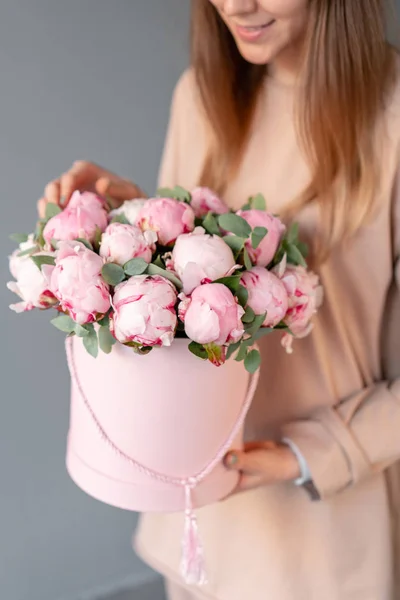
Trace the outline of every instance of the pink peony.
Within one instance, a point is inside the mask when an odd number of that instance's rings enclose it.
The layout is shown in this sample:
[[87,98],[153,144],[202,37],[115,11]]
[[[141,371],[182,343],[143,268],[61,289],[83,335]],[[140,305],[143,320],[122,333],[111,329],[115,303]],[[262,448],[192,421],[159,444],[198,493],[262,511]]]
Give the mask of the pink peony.
[[131,259],[140,257],[150,264],[155,247],[157,236],[155,232],[151,231],[142,232],[138,227],[119,223],[112,223],[107,228],[102,236],[100,247],[100,255],[108,262],[113,262],[122,266]]
[[34,252],[30,255],[18,256],[20,252],[35,246],[32,235],[29,240],[21,244],[19,248],[10,256],[10,270],[16,281],[7,282],[8,289],[19,296],[22,301],[18,303],[9,305],[11,309],[18,313],[31,310],[35,308],[44,309],[50,308],[58,302],[54,295],[49,289],[49,284],[41,269],[32,261],[31,256],[55,256],[54,252]]
[[191,193],[191,206],[195,213],[196,217],[200,217],[204,216],[210,211],[216,214],[223,214],[229,212],[229,208],[225,204],[212,190],[206,187],[196,187]]
[[[323,290],[319,283],[319,279],[317,275],[301,266],[288,265],[281,279],[288,293],[288,310],[284,321],[294,336],[298,338],[303,338],[309,334],[313,326],[311,320],[313,316],[322,303],[323,295]],[[284,340],[284,344],[289,353],[291,350],[291,336],[285,336]]]
[[159,243],[164,246],[169,246],[173,244],[179,235],[193,231],[195,215],[193,210],[188,204],[174,199],[166,198],[154,198],[147,201],[140,212],[138,218],[138,224],[143,231],[150,230],[155,231],[158,235]]
[[146,199],[134,199],[125,201],[119,208],[115,209],[110,212],[110,218],[120,215],[124,215],[131,225],[136,225],[137,223],[140,212],[145,205],[147,201]]
[[267,313],[266,318],[263,324],[264,327],[274,327],[283,320],[287,312],[288,306],[288,295],[285,287],[281,280],[271,272],[262,267],[255,267],[249,271],[244,272],[241,279],[241,283],[248,290],[248,300],[247,305],[253,310],[256,315],[260,315]]
[[252,248],[251,240],[246,241],[246,248],[253,263],[258,266],[265,267],[272,261],[279,247],[282,237],[286,230],[285,226],[278,218],[267,212],[260,210],[253,209],[245,211],[241,210],[236,213],[247,221],[252,228],[259,227],[265,228],[268,232],[256,249]]
[[87,239],[89,241],[93,241],[95,237],[97,227],[103,232],[107,226],[108,220],[107,211],[105,210],[103,201],[95,193],[75,191],[67,207],[60,213],[50,219],[44,228],[43,237],[49,243],[53,239],[62,241],[73,240],[79,238]]
[[209,283],[227,275],[235,268],[235,261],[231,248],[219,237],[206,234],[202,228],[197,228],[193,233],[181,235],[177,238],[172,254],[172,259],[168,266],[174,270],[183,283],[184,294],[189,294],[202,283]]
[[106,282],[102,279],[101,272],[104,263],[101,257],[85,247],[81,242],[60,242],[56,256],[56,266],[49,269],[44,266],[42,271],[46,271],[50,282],[50,288],[60,303],[61,308],[66,312],[78,323],[82,325],[96,320],[98,316],[105,314],[110,307],[110,301],[109,288]]
[[170,281],[160,276],[139,275],[132,277],[127,281],[120,284],[116,287],[113,302],[114,311],[111,320],[111,330],[115,338],[122,343],[132,343],[142,346],[170,346],[174,338],[177,322],[175,307],[177,299],[177,291]]
[[231,291],[222,284],[206,284],[196,288],[190,298],[184,297],[179,307],[179,315],[185,326],[185,332],[190,339],[200,344],[213,344],[220,346],[238,341],[245,334],[241,319],[244,313],[243,309],[237,302]]

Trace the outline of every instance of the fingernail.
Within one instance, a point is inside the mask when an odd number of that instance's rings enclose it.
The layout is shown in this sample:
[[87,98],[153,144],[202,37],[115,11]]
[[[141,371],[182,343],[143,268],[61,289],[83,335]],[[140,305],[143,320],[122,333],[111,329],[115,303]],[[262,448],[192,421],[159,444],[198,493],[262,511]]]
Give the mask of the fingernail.
[[60,205],[61,207],[65,205],[66,199],[66,197],[65,196],[61,196],[60,199]]
[[225,464],[228,468],[230,467],[234,467],[238,462],[238,457],[236,453],[232,452],[231,452],[227,454],[225,458]]

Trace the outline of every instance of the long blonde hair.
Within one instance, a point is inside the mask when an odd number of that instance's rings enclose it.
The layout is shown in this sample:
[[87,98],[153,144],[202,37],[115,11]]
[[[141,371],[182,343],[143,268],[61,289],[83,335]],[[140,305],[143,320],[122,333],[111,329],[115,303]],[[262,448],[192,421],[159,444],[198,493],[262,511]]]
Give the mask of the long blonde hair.
[[[310,0],[310,14],[296,115],[296,122],[300,145],[308,160],[311,176],[308,186],[288,209],[293,214],[311,202],[317,201],[321,211],[324,232],[321,252],[326,253],[335,244],[351,236],[369,219],[373,209],[379,175],[376,141],[376,126],[396,78],[395,53],[386,40],[384,0]],[[223,193],[229,181],[237,171],[249,136],[259,96],[268,67],[249,64],[241,56],[230,32],[209,0],[193,0],[192,13],[192,63],[200,96],[212,133],[212,139],[200,182]]]

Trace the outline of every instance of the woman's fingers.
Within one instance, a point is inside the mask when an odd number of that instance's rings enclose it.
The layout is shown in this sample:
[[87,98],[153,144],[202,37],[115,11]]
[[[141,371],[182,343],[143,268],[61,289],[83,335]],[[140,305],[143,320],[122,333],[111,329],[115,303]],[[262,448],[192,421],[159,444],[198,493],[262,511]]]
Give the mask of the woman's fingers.
[[59,204],[60,196],[60,179],[56,179],[48,183],[45,189],[44,193],[44,197],[48,203],[50,203]]
[[124,201],[140,197],[142,194],[141,190],[131,181],[119,178],[101,177],[96,182],[95,189],[98,194],[109,197],[116,201],[116,204],[120,204]]
[[41,219],[45,217],[47,201],[45,201],[47,200],[43,197],[39,199],[37,203],[37,208],[38,214]]

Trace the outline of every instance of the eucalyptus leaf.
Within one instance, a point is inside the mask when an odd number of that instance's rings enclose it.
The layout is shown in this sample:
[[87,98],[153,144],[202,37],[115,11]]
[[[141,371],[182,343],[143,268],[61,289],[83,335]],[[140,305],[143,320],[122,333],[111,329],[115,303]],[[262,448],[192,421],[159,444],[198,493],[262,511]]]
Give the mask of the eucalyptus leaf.
[[51,256],[41,255],[33,255],[32,257],[31,255],[31,260],[35,263],[37,267],[41,270],[42,265],[50,265],[54,266],[55,264],[55,258]]
[[175,193],[173,189],[171,188],[164,188],[162,187],[157,190],[157,195],[158,197],[167,198],[175,198]]
[[303,256],[295,244],[289,244],[288,250],[287,253],[288,261],[291,263],[305,267],[307,266],[306,262],[303,257]]
[[55,216],[62,212],[62,209],[56,204],[48,202],[46,206],[45,215],[45,220],[49,220]]
[[148,267],[148,263],[142,258],[133,258],[123,265],[123,269],[126,275],[131,276],[140,275],[144,273]]
[[242,285],[240,285],[236,295],[239,303],[242,307],[245,307],[248,301],[248,290]]
[[266,235],[267,235],[268,231],[265,227],[255,227],[252,233],[251,238],[252,246],[255,250],[259,245]]
[[104,279],[110,286],[115,286],[122,282],[125,278],[125,273],[123,268],[119,265],[115,263],[108,263],[103,266],[101,273]]
[[94,247],[97,249],[99,248],[102,236],[102,232],[100,228],[101,227],[96,226],[95,235],[93,242]]
[[231,292],[235,295],[238,292],[240,284],[241,279],[241,275],[238,275],[234,276],[230,276],[221,278],[214,281],[213,283],[217,283],[222,284],[229,288]]
[[77,323],[76,323],[74,328],[74,332],[77,336],[82,337],[86,337],[88,334],[89,336],[89,331],[84,327]]
[[238,341],[238,342],[230,344],[227,350],[226,358],[228,361],[239,348],[242,342],[240,341]]
[[202,359],[202,360],[206,360],[208,359],[208,355],[206,350],[203,345],[197,343],[192,341],[189,345],[188,347],[190,351],[191,352],[196,356]]
[[249,306],[248,305],[243,316],[242,317],[242,322],[248,324],[253,323],[255,316],[254,310]]
[[307,257],[309,253],[309,249],[307,244],[303,242],[299,241],[297,244],[297,247],[300,252],[304,258],[308,258]]
[[252,210],[253,209],[264,211],[266,210],[266,201],[264,196],[260,193],[253,197],[250,202]]
[[264,322],[266,317],[266,313],[262,315],[256,315],[253,321],[250,325],[245,327],[246,331],[248,335],[253,336],[260,328]]
[[286,236],[287,240],[290,244],[295,243],[298,241],[299,231],[299,223],[297,222],[293,222],[295,223],[292,223]]
[[97,358],[98,354],[99,347],[97,334],[95,329],[93,328],[94,329],[90,331],[88,335],[83,338],[82,337],[84,347],[87,351],[92,357]]
[[109,315],[107,313],[103,318],[98,321],[98,324],[102,327],[109,327],[110,319]]
[[162,269],[165,269],[165,265],[160,255],[158,255],[155,260],[151,263],[157,266]]
[[165,269],[163,269],[154,264],[149,264],[147,270],[147,274],[152,275],[159,275],[167,279],[172,282],[175,286],[176,288],[181,289],[182,287],[182,282],[171,272]]
[[247,355],[248,351],[246,344],[242,343],[239,349],[239,351],[235,358],[235,361],[240,362],[244,360]]
[[250,374],[254,374],[259,368],[261,364],[261,357],[260,353],[256,350],[254,349],[249,352],[245,359],[244,364],[244,365],[246,369]]
[[121,214],[114,215],[111,220],[111,223],[117,223],[129,225],[130,223],[124,213],[119,213]]
[[251,197],[248,202],[241,207],[242,212],[243,211],[246,211],[251,210],[252,206],[251,205],[251,199],[252,201]]
[[9,237],[11,240],[19,244],[28,241],[29,237],[29,235],[24,233],[14,233],[9,236]]
[[103,352],[107,354],[111,353],[113,345],[117,342],[112,335],[108,327],[104,326],[100,328],[98,334],[100,348]]
[[220,229],[216,218],[210,211],[205,217],[202,223],[202,225],[207,232],[212,235],[220,235]]
[[244,248],[244,251],[243,255],[245,268],[250,271],[253,267],[250,257],[246,248]]
[[175,199],[183,201],[189,203],[191,202],[191,195],[189,191],[178,185],[174,187],[173,191],[175,195],[174,196]]
[[51,324],[61,331],[65,333],[70,334],[74,332],[76,324],[70,316],[66,315],[60,315],[50,320]]
[[77,238],[75,241],[82,243],[86,248],[92,251],[94,250],[92,245],[89,241],[84,238]]
[[38,245],[37,247],[36,245],[22,251],[18,252],[17,256],[20,257],[28,255],[38,251]]
[[240,237],[248,238],[251,234],[252,230],[251,226],[247,222],[247,221],[238,215],[231,213],[227,213],[219,216],[218,219],[219,226],[224,230],[232,233]]
[[245,244],[246,238],[241,237],[234,235],[227,235],[229,236],[224,236],[223,239],[225,242],[232,250],[236,256],[241,252]]

